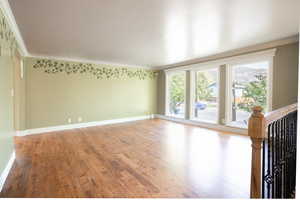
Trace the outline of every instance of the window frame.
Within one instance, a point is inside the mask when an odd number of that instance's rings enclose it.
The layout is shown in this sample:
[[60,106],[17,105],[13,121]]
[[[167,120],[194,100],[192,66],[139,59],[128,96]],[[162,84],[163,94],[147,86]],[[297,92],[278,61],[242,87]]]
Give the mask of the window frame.
[[[244,51],[239,53],[239,55],[226,56],[222,58],[216,59],[209,59],[201,61],[198,63],[191,64],[171,67],[163,70],[165,74],[165,84],[164,93],[165,97],[164,114],[169,119],[173,119],[206,126],[212,127],[220,125],[226,127],[242,130],[248,129],[244,127],[234,126],[228,124],[228,115],[231,114],[231,107],[227,105],[232,102],[228,100],[228,92],[232,87],[228,88],[229,74],[230,66],[235,65],[240,63],[245,64],[253,62],[269,61],[268,80],[268,84],[267,105],[268,111],[272,111],[273,85],[273,59],[276,54],[277,48],[272,48],[268,49],[262,49],[255,51]],[[194,101],[195,89],[194,85],[195,79],[195,71],[201,70],[211,66],[218,67],[219,98],[218,99],[218,119],[217,124],[209,122],[204,122],[197,120],[198,121],[193,120],[194,116]],[[169,114],[168,87],[169,75],[178,72],[185,72],[185,101],[184,106],[185,118],[178,118],[175,116]],[[221,90],[223,88],[223,84],[221,87],[221,69],[225,67],[225,78],[225,87],[225,91]],[[225,96],[220,94],[225,92]],[[222,102],[222,105],[219,104]]]
[[[191,88],[190,97],[190,120],[196,121],[199,122],[214,124],[218,124],[219,123],[220,111],[220,70],[220,66],[212,65],[207,65],[209,66],[204,66],[200,67],[190,70],[191,71],[190,90]],[[217,101],[217,119],[215,122],[209,121],[204,121],[200,120],[195,117],[195,108],[194,110],[195,104],[196,89],[197,77],[197,72],[205,71],[215,69],[217,70],[217,94],[218,92]]]
[[231,64],[226,64],[226,84],[225,89],[226,87],[225,107],[225,124],[228,126],[232,126],[240,128],[244,128],[230,124],[232,121],[232,101],[233,99],[231,91],[232,90],[233,72],[233,66],[239,65],[256,63],[261,62],[268,62],[269,66],[268,65],[267,78],[267,110],[264,112],[268,112],[272,111],[272,107],[273,87],[273,56],[268,57],[245,60],[242,60],[229,63]]

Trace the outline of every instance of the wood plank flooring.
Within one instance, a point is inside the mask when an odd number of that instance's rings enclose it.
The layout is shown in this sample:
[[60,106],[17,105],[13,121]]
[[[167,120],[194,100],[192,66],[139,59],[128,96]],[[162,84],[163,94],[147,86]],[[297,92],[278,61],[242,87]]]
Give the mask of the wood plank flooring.
[[250,141],[248,137],[219,132],[194,126],[186,125],[158,119],[153,119],[127,123],[62,131],[16,138],[16,160],[7,180],[0,197],[140,197],[169,197],[228,198],[249,198],[250,180],[250,166],[251,154]]

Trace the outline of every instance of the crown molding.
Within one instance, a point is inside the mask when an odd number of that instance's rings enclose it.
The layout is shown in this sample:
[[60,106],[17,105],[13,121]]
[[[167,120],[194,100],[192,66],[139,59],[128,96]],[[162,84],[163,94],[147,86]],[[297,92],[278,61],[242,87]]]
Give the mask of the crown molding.
[[20,54],[23,56],[27,56],[29,55],[25,44],[21,34],[20,32],[14,16],[12,12],[11,8],[7,0],[0,0],[0,6],[3,12],[11,29],[11,30],[14,34],[17,42],[19,46]]
[[263,43],[258,44],[249,46],[220,53],[213,55],[200,58],[193,59],[174,64],[161,66],[154,67],[152,68],[158,70],[173,69],[178,68],[190,65],[206,63],[211,62],[217,62],[218,60],[225,59],[231,57],[239,56],[245,54],[252,53],[269,49],[275,48],[281,46],[295,43],[299,42],[299,35],[295,35],[288,37]]
[[101,61],[87,59],[79,58],[72,58],[55,56],[39,55],[35,54],[31,54],[26,57],[40,59],[47,59],[60,61],[71,62],[76,62],[93,64],[100,65],[106,65],[117,66],[133,68],[142,68],[146,69],[153,70],[153,68],[148,66],[136,65],[131,65],[118,63]]

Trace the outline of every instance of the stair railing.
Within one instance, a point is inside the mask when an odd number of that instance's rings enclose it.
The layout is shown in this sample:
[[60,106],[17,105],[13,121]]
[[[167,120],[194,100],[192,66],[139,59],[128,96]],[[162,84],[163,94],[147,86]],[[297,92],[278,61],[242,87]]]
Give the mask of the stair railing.
[[252,143],[251,183],[250,194],[250,198],[293,198],[295,194],[296,172],[296,155],[297,133],[297,103],[296,103],[271,112],[264,115],[261,107],[257,106],[253,108],[253,112],[249,120],[248,127],[248,135],[250,136]]

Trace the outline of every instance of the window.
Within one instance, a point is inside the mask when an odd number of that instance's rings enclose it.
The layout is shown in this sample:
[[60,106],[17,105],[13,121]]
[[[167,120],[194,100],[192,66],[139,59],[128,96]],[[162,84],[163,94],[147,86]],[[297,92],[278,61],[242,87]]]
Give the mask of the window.
[[235,126],[245,128],[247,128],[248,124],[248,120],[251,114],[251,109],[255,106],[262,106],[265,112],[269,111],[270,97],[270,86],[269,82],[270,76],[269,77],[270,69],[270,61],[263,61],[259,62],[244,64],[238,64],[229,66],[228,71],[228,82],[229,80],[227,95],[227,101],[229,102],[227,111],[228,115],[227,124]]
[[176,117],[180,118],[184,118],[185,116],[185,71],[181,72],[173,72],[169,74],[167,74],[167,85],[166,106],[166,113],[167,115]]
[[254,106],[262,106],[264,113],[272,111],[272,81],[273,59],[277,49],[268,50],[225,58],[216,60],[172,68],[166,69],[165,115],[172,117],[187,119],[202,125],[215,124],[220,124],[233,127],[244,128],[248,128],[248,122]]
[[198,71],[195,74],[195,80],[194,82],[195,86],[194,111],[193,109],[194,115],[194,120],[200,120],[198,121],[217,123],[218,121],[218,101],[219,89],[218,91],[219,85],[218,77],[219,75],[218,68],[213,68],[208,69],[204,70]]

